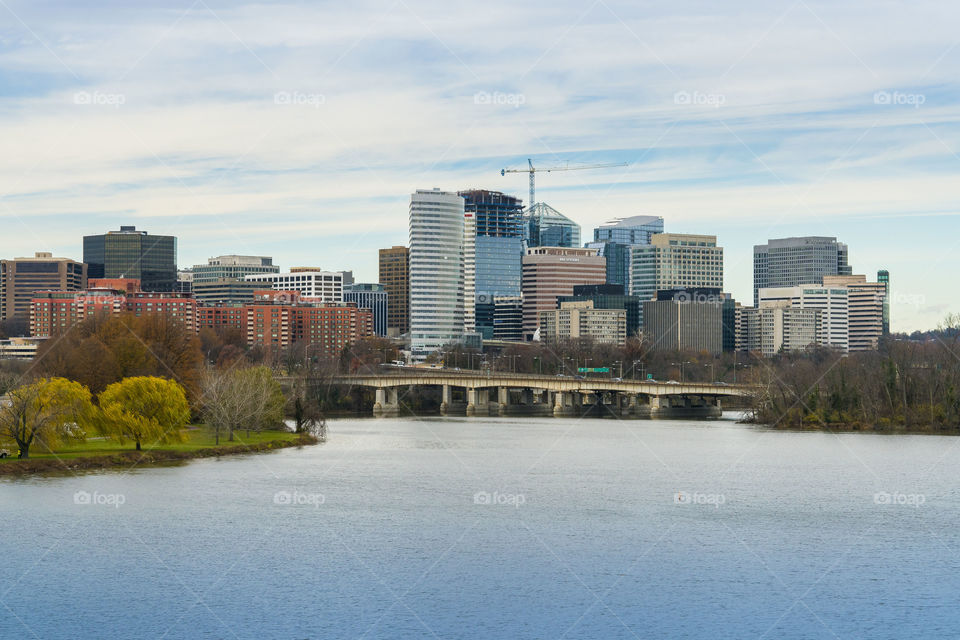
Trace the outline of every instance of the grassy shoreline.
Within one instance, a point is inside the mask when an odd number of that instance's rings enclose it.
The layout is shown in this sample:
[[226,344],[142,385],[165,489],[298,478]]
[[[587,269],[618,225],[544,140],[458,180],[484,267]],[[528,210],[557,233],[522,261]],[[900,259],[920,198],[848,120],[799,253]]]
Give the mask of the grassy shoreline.
[[220,444],[216,444],[213,435],[201,427],[188,430],[188,441],[180,443],[147,447],[137,452],[130,443],[122,447],[108,440],[91,440],[66,446],[53,452],[32,452],[29,459],[19,460],[15,457],[0,460],[0,477],[13,477],[47,473],[55,473],[114,468],[129,468],[206,458],[264,452],[279,449],[317,444],[319,440],[311,435],[280,431],[255,432],[247,436],[241,433],[235,434],[235,441],[231,442],[222,437]]

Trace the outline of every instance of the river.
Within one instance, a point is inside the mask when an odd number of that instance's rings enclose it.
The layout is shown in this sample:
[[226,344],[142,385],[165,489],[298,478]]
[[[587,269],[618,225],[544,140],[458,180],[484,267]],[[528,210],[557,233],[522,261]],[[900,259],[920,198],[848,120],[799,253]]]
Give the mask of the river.
[[0,552],[0,638],[705,638],[931,638],[960,636],[960,481],[957,437],[776,432],[738,424],[729,415],[716,421],[579,420],[528,418],[365,419],[332,421],[325,445],[165,467],[0,481],[2,548]]

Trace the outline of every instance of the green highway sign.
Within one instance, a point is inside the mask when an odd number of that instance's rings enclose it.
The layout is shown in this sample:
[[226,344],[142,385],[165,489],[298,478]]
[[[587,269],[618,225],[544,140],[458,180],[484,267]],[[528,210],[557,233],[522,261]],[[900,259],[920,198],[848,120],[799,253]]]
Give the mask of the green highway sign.
[[609,373],[610,371],[609,367],[593,368],[588,368],[582,367],[577,369],[579,373]]

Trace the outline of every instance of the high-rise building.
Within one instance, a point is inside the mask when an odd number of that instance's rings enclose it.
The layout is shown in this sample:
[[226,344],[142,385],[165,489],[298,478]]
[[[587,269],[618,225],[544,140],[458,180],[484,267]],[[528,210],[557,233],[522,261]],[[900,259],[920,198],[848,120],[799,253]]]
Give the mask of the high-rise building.
[[580,247],[581,239],[581,226],[545,203],[536,203],[524,210],[523,219],[523,234],[525,243],[528,248],[543,246],[552,247]]
[[809,237],[794,237],[769,240],[767,244],[754,246],[754,306],[759,305],[759,290],[763,288],[796,286],[802,284],[821,283],[825,275],[850,275],[852,270],[848,262],[848,246],[838,242],[835,237]]
[[[716,236],[668,233],[660,233],[651,235],[650,245],[632,245],[631,253],[630,293],[645,301],[654,300],[658,291],[679,289],[706,288],[723,290],[723,249],[717,245]],[[641,327],[645,326],[641,313]]]
[[392,338],[409,333],[409,249],[403,245],[379,250],[379,281],[384,287],[388,295],[388,311],[387,328],[388,334]]
[[272,273],[277,275],[280,271],[279,265],[274,265],[272,257],[260,256],[232,255],[224,255],[209,258],[207,264],[193,265],[193,282],[198,283],[213,282],[219,280],[233,279],[242,280],[248,275],[267,274]]
[[625,293],[630,283],[630,253],[632,245],[649,245],[653,234],[664,233],[664,221],[662,217],[652,216],[634,216],[627,218],[615,218],[594,229],[594,241],[587,246],[598,248],[606,259],[607,267],[607,284],[623,286]]
[[342,303],[344,287],[353,283],[353,276],[352,271],[327,271],[312,267],[294,267],[287,273],[265,273],[245,276],[245,281],[259,283],[263,289],[267,283],[272,289],[280,291],[299,291],[301,298],[308,298],[327,303]]
[[459,194],[434,190],[419,190],[411,196],[409,211],[410,324],[411,352],[413,360],[419,361],[449,343],[462,340],[464,331],[464,199]]
[[575,338],[589,338],[597,342],[621,345],[626,341],[626,311],[622,309],[595,309],[591,299],[573,302],[562,302],[557,309],[540,311],[539,316],[540,336],[542,340],[551,340]]
[[83,236],[83,260],[88,266],[88,277],[92,279],[121,279],[126,278],[140,280],[143,292],[173,292],[177,288],[177,239],[173,236],[150,235],[145,231],[138,231],[135,226],[121,226],[119,231],[110,231],[105,234]]
[[865,275],[850,275],[846,276],[824,276],[822,284],[826,287],[846,287],[848,291],[849,325],[849,348],[850,352],[876,350],[883,332],[884,320],[884,306],[886,294],[886,284],[882,282],[867,283]]
[[[475,330],[488,339],[493,337],[494,298],[498,296],[516,297],[520,295],[521,261],[523,250],[522,213],[522,200],[496,191],[480,190],[465,190],[458,193],[464,199],[465,215],[473,214],[475,226],[473,253],[474,271],[473,285],[474,297],[465,296],[465,314],[468,320],[472,313],[469,308],[472,304]],[[470,282],[469,269],[465,267],[465,284]],[[465,257],[469,260],[470,249],[465,242]]]
[[803,284],[792,287],[764,288],[759,291],[759,308],[789,306],[793,308],[816,310],[820,312],[818,336],[819,344],[839,350],[845,353],[849,352],[849,293],[846,286],[826,286],[822,284]]
[[522,342],[523,338],[522,328],[523,314],[522,296],[497,296],[494,300],[495,305],[494,316],[493,339],[502,341],[517,342]]
[[724,299],[717,288],[665,291],[658,291],[656,300],[643,301],[644,337],[653,351],[695,350],[718,354],[723,350],[723,315]]
[[884,284],[883,316],[882,331],[882,335],[888,335],[890,331],[890,287],[889,270],[879,270],[877,274],[877,282]]
[[344,302],[354,304],[361,309],[369,309],[372,313],[373,331],[376,336],[387,336],[388,294],[383,285],[376,283],[356,283],[345,287],[344,294]]
[[558,306],[566,302],[591,301],[595,309],[623,309],[626,313],[626,327],[627,337],[637,337],[640,328],[641,302],[640,297],[624,295],[622,288],[618,285],[602,284],[604,285],[578,285],[573,287],[573,294],[569,296],[558,296],[557,301]]
[[87,266],[68,258],[53,257],[51,253],[38,252],[31,258],[17,258],[10,260],[0,260],[0,320],[6,321],[16,318],[22,320],[24,333],[27,329],[31,311],[31,303],[35,292],[43,290],[72,291],[79,291],[87,287]]
[[522,262],[523,330],[525,340],[531,340],[539,325],[539,315],[541,311],[555,310],[558,296],[572,296],[574,286],[604,284],[606,274],[605,259],[597,254],[597,250],[588,248],[546,247],[534,247],[527,250]]

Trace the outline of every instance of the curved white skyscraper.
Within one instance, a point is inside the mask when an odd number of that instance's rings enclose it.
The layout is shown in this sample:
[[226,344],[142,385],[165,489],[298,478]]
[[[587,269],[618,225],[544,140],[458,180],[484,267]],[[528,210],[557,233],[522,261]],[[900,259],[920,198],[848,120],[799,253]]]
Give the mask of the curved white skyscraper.
[[419,190],[412,195],[409,212],[410,322],[411,348],[414,361],[422,361],[428,355],[448,343],[461,340],[464,332],[464,199],[457,194],[435,190]]

